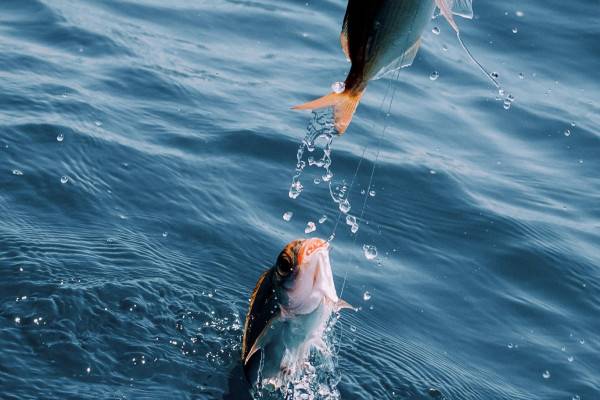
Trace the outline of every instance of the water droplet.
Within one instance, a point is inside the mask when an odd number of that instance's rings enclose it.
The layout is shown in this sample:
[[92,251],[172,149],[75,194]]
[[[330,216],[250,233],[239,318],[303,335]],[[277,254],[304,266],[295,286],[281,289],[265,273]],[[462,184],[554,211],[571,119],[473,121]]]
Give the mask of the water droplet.
[[496,72],[493,72],[490,74],[492,78],[497,79],[499,76],[500,75]]
[[23,272],[24,268],[23,270],[23,267],[19,267],[19,271],[22,272]]
[[282,219],[288,222],[291,220],[294,214],[292,211],[287,211],[283,214]]
[[342,200],[341,200],[339,204],[339,209],[342,213],[346,214],[350,211],[351,207],[351,206],[348,200],[346,199]]
[[442,47],[443,52],[444,51],[448,51],[448,47],[445,43]]
[[436,173],[436,171],[435,170],[431,170],[429,171],[431,175],[435,175]]
[[371,197],[375,197],[376,193],[376,192],[375,190],[371,190],[370,189],[369,194]]
[[576,123],[574,121],[572,122],[571,123],[571,127],[576,127]]
[[580,396],[578,395],[574,395],[572,398],[572,400],[581,400]]
[[60,178],[60,182],[63,184],[65,184],[69,181],[69,177],[67,176],[63,176]]
[[510,102],[511,102],[511,103],[515,101],[515,97],[511,94],[510,93],[508,94],[506,99]]
[[86,368],[86,373],[90,374],[89,373],[91,372],[91,368],[89,367]]
[[309,221],[304,231],[306,235],[307,234],[314,232],[316,230],[316,226],[314,222],[310,221]]
[[522,17],[524,16],[524,12],[520,10],[517,10],[515,13],[516,16],[518,17]]
[[58,142],[62,142],[64,139],[64,135],[61,133],[59,133],[56,138],[56,139]]
[[321,224],[322,224],[327,221],[327,217],[326,215],[322,215],[320,219],[317,221]]
[[567,362],[571,362],[570,363],[574,361],[574,357],[572,356],[568,356],[567,360],[569,361]]
[[15,317],[15,318],[14,320],[16,324],[20,324],[21,320],[21,318],[19,317]]
[[514,346],[513,343],[509,343],[508,346],[509,349],[513,349]]
[[564,346],[562,346],[561,349],[562,352],[565,352],[566,351],[566,347]]
[[377,256],[377,249],[375,246],[371,245],[365,245],[367,244],[363,245],[363,249],[364,255],[368,260],[372,260],[376,258]]
[[333,83],[331,86],[332,91],[337,94],[344,92],[345,88],[345,83],[340,81]]
[[354,235],[359,229],[359,225],[357,224],[355,224],[351,226],[351,231]]
[[168,235],[168,231],[167,233],[166,231],[162,233],[162,237],[166,238]]
[[355,325],[351,325],[350,328],[351,332],[356,332],[357,329]]
[[315,177],[313,181],[315,185],[319,185],[321,182],[321,178],[317,177]]
[[518,33],[518,28],[516,27],[515,26],[512,30],[512,31],[514,34]]
[[356,217],[351,215],[347,215],[346,218],[346,224],[351,226],[356,224],[357,222]]
[[509,110],[511,107],[511,102],[508,100],[504,100],[503,105],[503,107],[505,110]]
[[584,343],[585,345],[585,340],[583,339],[581,339],[580,338],[579,343],[583,345]]
[[524,78],[524,74],[523,73],[519,73],[519,79],[523,80]]
[[549,379],[551,376],[550,372],[547,370],[543,372],[542,377],[545,379]]
[[438,79],[439,77],[439,72],[437,71],[433,71],[430,75],[430,77],[429,75],[430,80],[434,81]]
[[22,176],[23,174],[23,172],[22,171],[17,169],[13,169],[12,172],[13,175]]
[[568,137],[572,134],[571,133],[570,129],[565,129],[564,134],[564,136]]
[[97,120],[94,122],[95,125],[99,127],[102,126],[102,122]]
[[293,199],[296,199],[301,193],[303,189],[303,187],[300,181],[296,179],[292,184],[289,191],[289,197]]
[[432,28],[432,32],[436,35],[439,35],[440,34],[440,30],[439,27],[435,26],[437,27]]
[[370,292],[369,291],[365,291],[363,295],[363,297],[364,301],[368,301],[370,300],[372,296]]

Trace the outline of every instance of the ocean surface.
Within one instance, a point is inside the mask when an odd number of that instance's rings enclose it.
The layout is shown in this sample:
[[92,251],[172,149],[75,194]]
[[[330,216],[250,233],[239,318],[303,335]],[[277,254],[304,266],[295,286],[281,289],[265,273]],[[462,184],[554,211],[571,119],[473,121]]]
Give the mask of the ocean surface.
[[[474,1],[475,19],[457,18],[465,43],[488,71],[496,74],[505,92],[502,97],[466,55],[443,18],[432,19],[414,64],[391,78],[371,82],[349,130],[331,143],[331,181],[306,157],[323,155],[324,142],[303,154],[302,193],[294,200],[288,194],[297,163],[297,153],[312,118],[310,112],[292,111],[290,107],[328,93],[333,82],[344,80],[348,67],[338,41],[345,5],[344,0],[199,0],[195,1],[1,0],[0,13],[0,399],[244,399],[248,391],[240,372],[240,343],[249,296],[257,280],[288,241],[300,237],[333,235],[331,256],[337,289],[358,311],[343,311],[334,327],[334,375],[320,392],[294,393],[300,399],[600,399],[600,2],[596,0]],[[359,229],[354,234],[331,194],[346,199]],[[308,222],[314,222],[316,230],[305,235]]]

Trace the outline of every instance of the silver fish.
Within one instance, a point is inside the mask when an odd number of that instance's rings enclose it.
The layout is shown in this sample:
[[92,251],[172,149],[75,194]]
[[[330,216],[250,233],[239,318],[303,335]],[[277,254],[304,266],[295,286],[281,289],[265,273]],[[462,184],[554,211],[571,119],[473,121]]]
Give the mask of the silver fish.
[[251,384],[266,380],[276,386],[281,379],[298,371],[303,361],[307,359],[312,347],[326,352],[323,335],[332,313],[343,308],[351,307],[337,296],[329,259],[328,242],[317,238],[304,240],[296,240],[289,243],[279,255],[275,265],[261,275],[252,294],[249,308],[245,323],[241,354],[245,375]]

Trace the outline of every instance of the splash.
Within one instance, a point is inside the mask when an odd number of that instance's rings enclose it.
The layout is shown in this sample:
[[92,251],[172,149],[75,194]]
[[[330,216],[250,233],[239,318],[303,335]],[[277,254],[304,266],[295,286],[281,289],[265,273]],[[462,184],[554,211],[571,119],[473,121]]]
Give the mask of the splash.
[[339,339],[339,335],[333,335],[334,327],[339,317],[335,315],[329,321],[324,340],[326,347],[325,351],[312,350],[308,358],[301,363],[298,370],[271,380],[264,379],[250,390],[252,398],[258,400],[294,400],[299,399],[322,400],[339,400],[341,396],[337,386],[342,378],[337,368],[337,352],[334,347]]

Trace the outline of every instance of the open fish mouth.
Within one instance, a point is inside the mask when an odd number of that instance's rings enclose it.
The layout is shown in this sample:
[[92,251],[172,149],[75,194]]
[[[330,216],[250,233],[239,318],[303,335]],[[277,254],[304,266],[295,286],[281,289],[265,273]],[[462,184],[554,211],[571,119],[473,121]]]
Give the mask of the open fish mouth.
[[320,251],[327,251],[329,248],[329,242],[319,238],[312,238],[304,241],[301,246],[298,256],[298,265],[301,265],[306,258],[311,256]]

